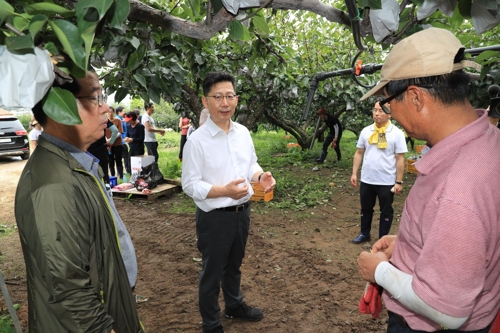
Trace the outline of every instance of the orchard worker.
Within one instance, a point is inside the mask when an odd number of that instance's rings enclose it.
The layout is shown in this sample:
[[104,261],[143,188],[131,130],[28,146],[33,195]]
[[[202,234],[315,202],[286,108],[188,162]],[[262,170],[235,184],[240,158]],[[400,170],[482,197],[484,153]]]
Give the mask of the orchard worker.
[[159,159],[158,148],[158,143],[156,137],[156,133],[159,133],[162,137],[165,133],[165,130],[156,128],[154,118],[153,120],[152,116],[155,111],[154,103],[150,102],[151,103],[145,103],[145,112],[142,116],[140,121],[145,129],[144,143],[147,149],[148,156],[154,156],[156,164]]
[[330,131],[328,135],[325,139],[320,157],[315,161],[319,163],[323,163],[326,158],[330,144],[334,143],[333,144],[334,149],[337,155],[337,162],[341,160],[340,142],[342,135],[342,126],[338,118],[333,115],[329,114],[325,108],[320,108],[317,113],[317,116],[324,120]]
[[[415,165],[419,174],[407,197],[397,236],[386,236],[372,246],[373,253],[361,252],[358,261],[360,273],[365,280],[376,283],[385,289],[382,297],[389,312],[388,332],[464,332],[487,333],[500,307],[500,205],[498,171],[500,155],[494,153],[500,146],[500,131],[489,123],[485,110],[475,110],[467,99],[470,76],[462,70],[466,67],[479,67],[475,63],[465,60],[465,48],[451,32],[445,29],[429,28],[402,40],[390,52],[381,70],[381,82],[361,98],[384,94],[386,99],[379,104],[414,138],[425,141],[430,149]],[[391,103],[390,110],[385,107]]]
[[44,127],[44,132],[40,135],[37,148],[24,168],[16,191],[15,212],[26,268],[28,299],[28,320],[29,332],[49,332],[54,333],[77,332],[144,332],[139,319],[132,290],[135,285],[137,276],[137,265],[135,251],[129,234],[115,207],[111,196],[102,181],[102,171],[96,158],[87,153],[89,146],[102,137],[106,127],[109,108],[104,99],[98,77],[91,71],[84,78],[72,80],[60,86],[75,96],[81,125],[65,125],[56,121],[46,114],[40,101],[33,109],[35,118]]
[[361,219],[361,233],[351,241],[356,244],[371,240],[371,228],[375,204],[378,197],[380,209],[379,238],[389,233],[392,224],[394,212],[392,205],[395,194],[399,194],[402,190],[402,182],[404,171],[404,155],[407,149],[404,133],[390,122],[391,115],[387,113],[381,108],[380,103],[376,102],[372,111],[374,123],[362,130],[357,143],[357,149],[354,155],[351,180],[351,184],[356,188],[358,183],[357,173],[362,162],[360,185]]
[[182,186],[186,194],[193,198],[197,206],[196,215],[196,232],[198,240],[197,245],[202,255],[202,269],[199,282],[199,307],[202,318],[203,333],[223,333],[220,318],[220,308],[218,304],[219,292],[222,285],[225,306],[224,315],[228,318],[239,318],[250,321],[260,321],[263,317],[262,310],[249,306],[244,302],[241,288],[241,266],[245,251],[250,225],[250,199],[254,192],[249,182],[259,182],[266,192],[272,191],[276,183],[271,172],[264,172],[257,162],[253,141],[247,128],[231,120],[236,108],[238,100],[236,92],[234,75],[225,73],[209,73],[203,82],[203,105],[210,111],[210,116],[202,126],[189,136],[184,148],[182,171]]

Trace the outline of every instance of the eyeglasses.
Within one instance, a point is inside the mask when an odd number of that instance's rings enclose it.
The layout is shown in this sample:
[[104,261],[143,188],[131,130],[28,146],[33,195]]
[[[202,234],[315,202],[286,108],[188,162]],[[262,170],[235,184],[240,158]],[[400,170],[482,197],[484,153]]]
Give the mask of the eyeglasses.
[[220,102],[221,102],[225,99],[227,99],[228,102],[233,101],[239,96],[235,95],[229,95],[225,96],[219,95],[216,95],[212,96],[207,96],[205,97],[210,97],[214,98],[215,101],[219,103]]
[[[406,92],[409,87],[409,86],[403,89],[402,89],[391,96],[379,102],[380,107],[381,107],[383,112],[387,114],[391,114],[391,113],[390,109],[386,106],[385,105],[395,98],[402,94]],[[422,88],[429,89],[433,88],[433,85],[413,85],[411,86],[416,86]],[[373,109],[373,111],[377,110],[378,109]]]
[[97,100],[99,106],[102,106],[104,101],[104,94],[100,93],[102,94],[100,94],[96,96],[75,96],[75,98],[82,99],[86,99]]

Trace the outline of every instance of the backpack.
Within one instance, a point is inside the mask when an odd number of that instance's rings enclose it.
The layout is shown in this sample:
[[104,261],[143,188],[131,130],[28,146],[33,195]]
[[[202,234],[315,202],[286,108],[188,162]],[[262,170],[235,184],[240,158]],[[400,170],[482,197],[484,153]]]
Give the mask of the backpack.
[[149,165],[144,167],[143,166],[141,172],[137,176],[134,183],[135,186],[138,191],[141,191],[146,188],[151,190],[156,187],[160,184],[165,183],[164,177],[159,168],[157,163],[154,162]]

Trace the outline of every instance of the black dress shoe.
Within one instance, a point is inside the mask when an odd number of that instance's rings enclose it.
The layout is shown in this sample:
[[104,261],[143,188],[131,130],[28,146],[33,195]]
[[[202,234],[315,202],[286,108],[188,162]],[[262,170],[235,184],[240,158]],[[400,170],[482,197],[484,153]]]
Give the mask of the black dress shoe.
[[361,234],[353,239],[352,238],[352,243],[357,244],[368,241],[370,241],[370,236],[366,236],[362,234]]
[[235,307],[231,308],[226,307],[224,313],[225,317],[231,319],[236,318],[240,318],[249,321],[260,321],[263,317],[263,311],[257,308],[251,307],[247,305],[244,301],[243,303]]
[[224,333],[222,326],[219,326],[215,328],[209,330],[204,328],[202,333]]

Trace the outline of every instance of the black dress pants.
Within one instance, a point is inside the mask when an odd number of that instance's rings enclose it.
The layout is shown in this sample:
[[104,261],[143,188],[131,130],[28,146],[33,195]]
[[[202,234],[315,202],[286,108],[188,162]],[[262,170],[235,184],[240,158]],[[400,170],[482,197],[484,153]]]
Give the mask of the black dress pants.
[[[389,317],[387,333],[426,333],[428,332],[418,330],[414,330],[410,328],[402,317],[388,310]],[[433,333],[467,333],[465,332],[474,333],[489,333],[489,326],[483,329],[472,331],[448,330],[442,330],[436,331]]]
[[202,318],[203,329],[212,329],[220,325],[220,309],[218,301],[221,286],[226,307],[235,307],[243,302],[243,296],[240,289],[241,277],[240,267],[244,258],[250,223],[250,204],[245,210],[236,212],[216,210],[205,212],[198,208],[196,212],[196,231],[198,240],[197,245],[202,255],[202,268],[199,281],[199,307]]
[[361,233],[365,236],[370,236],[372,222],[374,209],[377,197],[378,197],[381,212],[379,230],[379,239],[389,233],[392,223],[394,210],[392,206],[394,195],[390,190],[395,185],[373,185],[361,182],[360,187],[361,215]]

